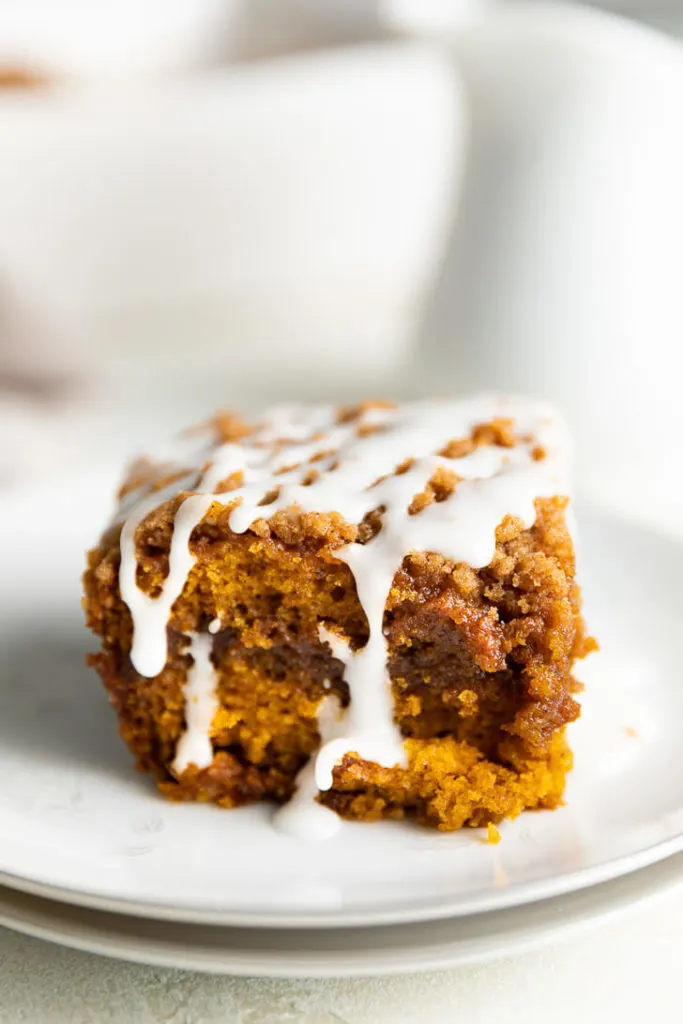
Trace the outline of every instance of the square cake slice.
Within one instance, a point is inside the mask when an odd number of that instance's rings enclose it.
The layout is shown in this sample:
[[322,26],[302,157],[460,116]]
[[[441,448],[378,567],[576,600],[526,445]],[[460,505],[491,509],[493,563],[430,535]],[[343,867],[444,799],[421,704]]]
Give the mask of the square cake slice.
[[487,825],[530,808],[558,806],[572,759],[564,728],[579,715],[572,665],[595,645],[583,629],[568,508],[563,430],[548,405],[486,394],[463,400],[333,407],[280,407],[252,424],[227,413],[180,439],[169,457],[135,462],[121,489],[117,514],[88,558],[84,602],[89,627],[101,638],[101,651],[92,657],[118,715],[121,733],[142,769],[154,773],[164,794],[174,799],[209,801],[228,807],[265,799],[284,805],[275,816],[281,827],[301,835],[331,835],[342,817],[368,820],[412,814],[423,824],[446,830]]

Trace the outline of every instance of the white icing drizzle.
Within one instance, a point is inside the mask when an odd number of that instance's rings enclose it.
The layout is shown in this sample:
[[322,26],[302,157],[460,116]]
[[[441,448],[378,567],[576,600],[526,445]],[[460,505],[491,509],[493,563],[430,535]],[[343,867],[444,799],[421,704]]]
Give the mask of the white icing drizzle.
[[184,688],[186,727],[177,745],[175,758],[172,765],[173,772],[178,776],[192,763],[201,769],[209,766],[213,759],[213,750],[211,740],[211,725],[218,706],[216,691],[216,673],[211,659],[212,637],[209,633],[191,634],[188,653],[193,657],[193,664],[188,670],[186,682]]
[[[319,790],[324,791],[333,787],[333,769],[348,752],[355,751],[365,760],[388,766],[405,765],[405,750],[400,732],[394,724],[391,686],[386,667],[386,646],[381,626],[373,637],[372,631],[365,648],[354,654],[346,642],[321,626],[319,630],[320,638],[330,646],[333,656],[345,664],[344,678],[349,688],[350,702],[344,718],[344,730],[321,732],[321,745],[314,760],[315,781]],[[377,573],[377,579],[372,581],[363,575],[364,588],[357,586],[359,597],[365,609],[376,607],[378,600],[382,601],[382,617],[391,580],[380,597],[380,589],[385,581]]]
[[[316,798],[320,788],[317,778],[317,759],[312,756],[297,776],[294,794],[288,802],[277,810],[274,816],[274,823],[278,829],[296,838],[321,840],[333,836],[339,830],[341,822],[338,815],[318,802]],[[334,742],[336,737],[341,735],[344,724],[337,699],[331,696],[326,696],[318,708],[318,729],[320,734],[322,750]]]
[[[334,553],[350,567],[369,628],[368,644],[356,652],[327,631],[322,636],[343,663],[351,700],[342,726],[328,727],[328,712],[321,711],[321,748],[301,775],[290,810],[277,813],[289,831],[297,831],[292,822],[304,805],[311,820],[328,821],[320,804],[311,809],[311,794],[331,787],[334,767],[346,753],[355,751],[363,758],[389,767],[405,763],[403,741],[394,721],[382,617],[395,573],[410,551],[435,551],[450,559],[479,568],[489,564],[495,552],[495,529],[507,515],[519,517],[527,528],[534,524],[536,499],[567,492],[564,467],[565,433],[547,404],[486,394],[465,400],[409,403],[398,408],[370,408],[359,419],[338,423],[334,407],[277,407],[255,433],[242,442],[210,446],[201,439],[191,466],[186,452],[176,470],[183,476],[161,492],[138,491],[127,497],[118,517],[126,519],[121,536],[120,590],[134,621],[132,664],[141,675],[151,677],[163,671],[167,657],[167,624],[175,602],[182,592],[195,561],[189,546],[190,534],[214,504],[236,503],[228,518],[231,530],[243,534],[255,520],[293,506],[305,512],[338,513],[349,523],[359,524],[367,513],[383,505],[382,530],[366,545],[351,544]],[[158,596],[150,597],[137,586],[136,529],[152,509],[185,488],[191,492],[176,512],[167,577]],[[455,460],[436,454],[452,440],[469,437],[474,427],[498,417],[513,418],[518,442],[513,448],[482,446]],[[434,502],[414,516],[407,513],[410,503],[439,469],[454,471],[461,480],[447,500]],[[240,488],[216,495],[218,484],[236,472],[243,474]],[[542,445],[547,457],[537,461],[532,452]],[[408,459],[414,461],[398,476],[393,471]],[[260,503],[276,490],[275,500],[264,506]]]

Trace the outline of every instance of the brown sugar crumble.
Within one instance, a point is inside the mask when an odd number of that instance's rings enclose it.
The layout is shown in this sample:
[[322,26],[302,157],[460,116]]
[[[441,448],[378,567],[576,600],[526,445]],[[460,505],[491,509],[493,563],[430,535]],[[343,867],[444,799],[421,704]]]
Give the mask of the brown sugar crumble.
[[[368,509],[353,520],[341,508],[315,507],[316,496],[350,464],[344,444],[363,454],[397,428],[403,407],[370,403],[330,413],[329,425],[305,428],[282,417],[251,424],[225,412],[196,433],[202,452],[170,463],[138,459],[120,489],[121,512],[89,554],[84,578],[86,619],[102,647],[88,659],[101,676],[118,719],[120,732],[142,770],[153,774],[163,795],[173,800],[210,802],[228,808],[265,800],[281,805],[292,797],[300,771],[321,747],[320,709],[328,699],[347,717],[362,685],[385,686],[384,679],[352,684],[349,666],[372,636],[372,620],[345,552],[370,553],[389,528],[388,500],[372,506],[372,492],[391,495],[395,481],[417,473],[427,457],[438,460],[407,501],[404,520],[420,524],[451,514],[458,499],[479,485],[468,469],[473,459],[494,460],[497,474],[545,471],[552,445],[517,422],[516,407],[502,409],[445,438],[424,452],[405,450],[360,491]],[[429,548],[400,551],[379,623],[386,655],[386,682],[393,728],[404,750],[404,763],[379,763],[350,747],[334,761],[330,787],[315,795],[318,802],[344,818],[366,821],[411,816],[423,825],[445,830],[485,826],[489,843],[499,843],[498,823],[527,809],[560,806],[572,758],[565,727],[580,715],[572,665],[596,646],[583,625],[572,538],[566,522],[567,495],[547,492],[533,495],[533,522],[511,512],[494,518],[488,564],[476,566]],[[153,673],[142,672],[134,651],[143,622],[122,596],[126,519],[138,513],[131,540],[136,588],[153,604],[170,584],[179,511],[189,497],[204,494],[210,476],[209,499],[188,536],[190,566],[162,629],[163,657]],[[179,742],[190,729],[188,690],[198,658],[189,642],[204,637],[212,691],[201,698],[207,711],[205,763],[178,763]],[[233,514],[243,512],[250,497],[249,472],[261,457],[279,461],[247,527],[236,529]],[[283,504],[288,482],[297,477],[297,503]],[[246,452],[244,471],[230,460]],[[348,653],[342,656],[331,637],[343,641]],[[198,667],[192,685],[203,686]]]

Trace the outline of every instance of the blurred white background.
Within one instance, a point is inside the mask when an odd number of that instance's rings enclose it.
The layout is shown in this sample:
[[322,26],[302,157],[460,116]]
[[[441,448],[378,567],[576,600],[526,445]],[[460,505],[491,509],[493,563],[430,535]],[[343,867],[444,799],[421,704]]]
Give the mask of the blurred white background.
[[[509,0],[123,0],[115,5],[82,0],[0,0],[0,429],[0,482],[119,458],[220,405],[250,406],[274,397],[345,398],[355,394],[449,393],[484,387],[544,392],[562,404],[578,435],[581,486],[593,500],[649,514],[656,499],[664,521],[683,512],[676,438],[683,428],[683,404],[678,401],[679,339],[683,330],[683,127],[679,113],[683,102],[683,3],[625,0],[589,5]],[[633,477],[646,481],[638,509]],[[628,21],[596,10],[599,5],[630,16]]]

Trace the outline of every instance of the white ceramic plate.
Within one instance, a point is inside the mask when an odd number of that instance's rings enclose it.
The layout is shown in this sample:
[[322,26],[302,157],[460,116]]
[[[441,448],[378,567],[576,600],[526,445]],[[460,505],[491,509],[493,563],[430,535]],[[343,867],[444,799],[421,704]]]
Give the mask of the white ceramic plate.
[[430,922],[369,928],[311,929],[273,929],[239,928],[150,920],[73,906],[0,887],[0,924],[31,935],[82,950],[141,963],[221,974],[278,977],[336,977],[391,974],[439,969],[483,962],[529,951],[568,938],[638,907],[655,896],[662,897],[683,882],[683,853],[635,873],[575,893],[495,912]]
[[6,885],[84,905],[153,917],[247,926],[320,927],[414,921],[489,911],[550,897],[623,874],[683,849],[683,748],[679,742],[683,709],[677,588],[683,571],[683,548],[619,522],[589,519],[583,523],[582,575],[586,585],[589,622],[602,640],[604,651],[581,670],[588,684],[583,721],[572,731],[577,764],[567,793],[567,807],[552,813],[527,814],[502,828],[503,840],[496,848],[485,844],[481,833],[436,834],[406,823],[345,824],[339,837],[324,844],[307,844],[273,831],[268,806],[229,812],[202,805],[174,805],[162,801],[149,780],[133,771],[97,677],[83,667],[83,654],[93,643],[81,625],[79,577],[84,549],[93,538],[107,512],[111,480],[79,478],[53,487],[7,492],[0,504],[0,881]]

